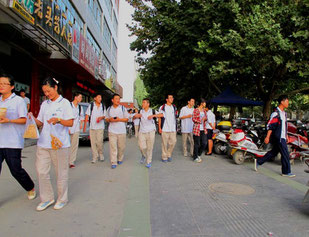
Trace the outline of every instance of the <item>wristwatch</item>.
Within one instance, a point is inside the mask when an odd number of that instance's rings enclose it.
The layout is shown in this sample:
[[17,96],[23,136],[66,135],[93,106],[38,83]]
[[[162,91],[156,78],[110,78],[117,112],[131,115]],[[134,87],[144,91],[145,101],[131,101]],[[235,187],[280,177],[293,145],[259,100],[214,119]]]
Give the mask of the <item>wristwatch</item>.
[[61,119],[59,117],[57,123],[60,123],[61,121]]

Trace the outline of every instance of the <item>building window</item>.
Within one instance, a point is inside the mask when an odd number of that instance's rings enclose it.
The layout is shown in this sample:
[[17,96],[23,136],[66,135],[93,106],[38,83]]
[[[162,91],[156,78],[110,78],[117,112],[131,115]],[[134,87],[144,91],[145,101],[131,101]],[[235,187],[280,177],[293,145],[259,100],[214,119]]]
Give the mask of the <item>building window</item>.
[[104,17],[103,30],[103,35],[107,43],[108,43],[109,49],[111,48],[111,32],[108,26],[106,19]]
[[88,42],[93,48],[95,52],[99,59],[100,55],[100,52],[101,50],[99,46],[95,40],[94,39],[92,35],[89,31],[88,29],[87,32],[87,38]]
[[106,5],[110,19],[112,16],[112,8],[113,8],[111,0],[105,0]]
[[113,39],[112,50],[112,55],[115,60],[117,60],[117,47],[115,42]]
[[113,26],[116,33],[117,36],[118,34],[118,21],[114,10],[113,12]]

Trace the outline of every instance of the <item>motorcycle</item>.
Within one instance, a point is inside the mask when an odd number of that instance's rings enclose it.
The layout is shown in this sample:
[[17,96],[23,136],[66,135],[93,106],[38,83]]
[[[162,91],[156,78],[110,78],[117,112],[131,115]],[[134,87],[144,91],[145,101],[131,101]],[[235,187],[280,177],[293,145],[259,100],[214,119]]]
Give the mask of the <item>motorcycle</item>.
[[134,134],[133,127],[133,123],[132,122],[128,122],[127,125],[127,133],[129,138],[131,138]]
[[[305,163],[308,167],[308,169],[305,170],[306,173],[309,173],[309,157],[309,153],[305,152],[304,156],[305,155],[307,156],[304,160]],[[304,203],[309,201],[309,188],[307,192],[308,193],[306,193],[303,201]],[[308,180],[307,186],[309,186],[309,182]]]
[[214,130],[214,133],[212,138],[214,142],[214,151],[215,153],[220,155],[222,154],[226,154],[229,146],[228,141],[233,130],[232,129],[232,125],[230,121],[221,121],[217,126],[218,129]]

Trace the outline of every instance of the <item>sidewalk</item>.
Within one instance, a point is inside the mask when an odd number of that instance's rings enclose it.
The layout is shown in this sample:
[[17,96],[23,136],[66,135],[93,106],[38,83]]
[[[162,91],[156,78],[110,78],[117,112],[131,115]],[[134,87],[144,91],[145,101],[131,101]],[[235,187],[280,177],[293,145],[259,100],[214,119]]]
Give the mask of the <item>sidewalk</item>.
[[[214,155],[210,157],[203,156],[203,162],[199,164],[193,162],[188,158],[183,157],[181,153],[181,137],[178,135],[178,141],[173,157],[173,163],[161,163],[161,138],[157,135],[155,147],[153,166],[150,170],[139,164],[140,155],[135,138],[127,139],[126,157],[123,164],[114,170],[110,169],[110,164],[107,160],[102,163],[90,164],[91,152],[89,147],[80,147],[77,160],[76,169],[70,170],[69,191],[69,203],[64,209],[57,211],[50,208],[42,212],[36,212],[35,208],[39,201],[39,197],[32,201],[27,200],[25,192],[11,176],[4,162],[0,179],[0,220],[1,236],[5,237],[50,236],[67,236],[116,237],[120,236],[153,237],[240,236],[268,236],[269,231],[275,236],[298,236],[303,237],[309,236],[309,204],[302,204],[302,200],[307,189],[306,184],[309,178],[303,171],[305,166],[297,161],[291,170],[298,176],[294,179],[280,177],[280,165],[273,163],[266,163],[259,172],[252,171],[252,162],[247,162],[243,165],[236,165],[230,160],[222,156]],[[23,156],[23,165],[37,184],[34,164],[36,147],[32,146],[24,149]],[[104,142],[104,154],[108,159],[108,142]],[[53,174],[52,179],[55,190],[55,179]]]

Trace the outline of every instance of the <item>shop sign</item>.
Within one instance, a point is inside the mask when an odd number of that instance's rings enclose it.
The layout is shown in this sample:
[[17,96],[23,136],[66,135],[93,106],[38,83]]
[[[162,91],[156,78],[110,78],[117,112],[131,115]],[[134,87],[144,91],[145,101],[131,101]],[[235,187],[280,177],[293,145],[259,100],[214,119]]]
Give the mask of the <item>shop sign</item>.
[[11,0],[10,3],[10,7],[20,15],[26,20],[33,25],[34,25],[35,21],[34,17],[32,15],[34,11],[34,0]]
[[24,89],[26,94],[29,94],[30,92],[30,86],[27,85],[19,82],[15,82],[14,87],[15,91],[18,92],[23,89]]
[[79,53],[80,51],[79,58],[79,64],[82,66],[94,76],[96,77],[97,76],[96,73],[98,69],[98,61],[97,56],[94,51],[91,45],[89,45],[89,44],[82,34],[80,34],[80,46]]
[[72,33],[73,35],[73,25],[74,19],[68,10],[63,0],[35,0],[34,7],[34,11],[35,23],[42,28],[54,38],[63,46],[70,52],[72,51],[73,38]]
[[88,91],[93,94],[94,92],[95,94],[95,91],[83,84],[79,82],[77,82],[76,85],[81,88],[87,91]]

